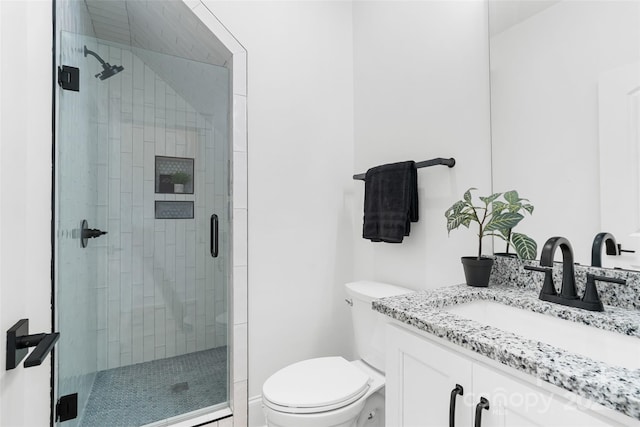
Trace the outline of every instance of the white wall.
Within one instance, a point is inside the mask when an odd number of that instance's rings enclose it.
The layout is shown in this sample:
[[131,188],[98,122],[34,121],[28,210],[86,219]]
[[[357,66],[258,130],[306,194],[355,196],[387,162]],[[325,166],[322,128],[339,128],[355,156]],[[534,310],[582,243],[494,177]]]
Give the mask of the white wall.
[[[47,1],[0,1],[0,240],[0,329],[3,333],[21,318],[29,318],[31,333],[51,331],[50,224],[51,200],[51,54],[52,45],[51,3]],[[9,372],[4,369],[6,339],[0,339],[1,366],[0,373],[0,426],[41,426],[49,424],[49,387],[50,361],[48,357],[41,366],[26,369],[21,366]]]
[[[486,14],[483,2],[356,2],[207,2],[208,7],[247,48],[249,69],[249,219],[250,396],[259,396],[263,381],[276,370],[296,360],[330,354],[351,355],[351,328],[342,288],[345,280],[368,278],[390,281],[418,289],[460,282],[463,278],[459,257],[476,251],[472,232],[447,236],[443,212],[471,185],[490,191],[490,171]],[[372,244],[361,239],[363,183],[350,177],[377,164],[408,159],[422,160],[441,156],[455,156],[459,165],[453,170],[441,167],[420,171],[421,219],[403,245]]]
[[304,358],[344,353],[350,349],[349,314],[344,303],[343,283],[352,279],[351,253],[354,238],[344,197],[345,189],[349,188],[353,171],[353,95],[351,25],[351,4],[347,2],[224,2],[210,1],[205,3],[237,39],[241,41],[248,53],[249,253],[249,396],[259,396],[262,384],[269,375],[285,365]]
[[[417,289],[433,288],[465,281],[459,257],[477,253],[477,230],[455,229],[448,238],[444,213],[470,187],[477,187],[481,194],[491,194],[487,26],[486,5],[483,1],[355,1],[354,9],[355,173],[361,173],[376,165],[406,160],[420,161],[438,157],[455,157],[456,167],[437,166],[418,170],[419,202],[419,222],[411,225],[411,234],[399,245],[371,242],[361,238],[364,183],[356,180],[349,186],[351,205],[353,209],[355,277],[382,281]],[[482,252],[491,254],[491,245],[487,244]]]
[[[447,239],[443,211],[471,185],[489,191],[489,160],[486,19],[483,2],[365,2],[329,1],[323,2],[221,1],[204,2],[248,50],[249,174],[249,248],[250,396],[258,396],[265,379],[280,367],[300,359],[332,354],[351,355],[350,320],[342,285],[349,280],[367,278],[391,281],[415,288],[433,287],[463,280],[458,257],[475,251],[473,234],[460,232]],[[420,171],[421,220],[412,229],[412,235],[401,245],[374,244],[361,239],[362,182],[351,180],[351,176],[377,164],[407,159],[422,160],[440,156],[455,156],[459,164],[452,171],[443,166]],[[3,190],[1,280],[21,278],[25,265],[27,245],[20,243],[10,258],[6,256],[5,233],[9,226],[17,239],[30,216],[40,219],[37,231],[47,236],[49,225],[41,221],[41,212],[49,212],[49,115],[41,112],[42,125],[31,146],[9,146],[20,154],[9,161],[27,167],[31,206],[42,206],[38,211],[27,210],[23,193],[10,196]],[[47,85],[36,93],[45,98],[49,93],[49,31],[45,21],[28,34],[40,35],[38,52],[28,70],[44,74],[37,79]],[[2,190],[7,185],[4,177],[6,158],[5,138],[7,106],[16,107],[2,92]],[[4,392],[6,373],[2,372],[2,408],[28,404]],[[5,87],[7,41],[2,45],[2,91]],[[7,312],[3,293],[2,327],[20,314]],[[21,216],[4,207],[8,197],[17,201]],[[43,308],[30,316],[44,315],[50,293],[39,296]],[[34,256],[29,246],[30,262],[48,262],[48,247],[45,256]],[[27,18],[11,16],[19,35]],[[15,117],[17,124],[26,117],[26,102]],[[11,139],[21,136],[23,127],[12,127]],[[5,33],[5,2],[1,2],[3,38]],[[47,406],[48,393],[43,385],[41,407]],[[49,277],[38,278],[49,291]],[[22,409],[25,416],[45,416]],[[44,67],[30,67],[39,61],[47,62]],[[21,45],[14,55],[24,55]],[[32,425],[47,424],[37,420]]]

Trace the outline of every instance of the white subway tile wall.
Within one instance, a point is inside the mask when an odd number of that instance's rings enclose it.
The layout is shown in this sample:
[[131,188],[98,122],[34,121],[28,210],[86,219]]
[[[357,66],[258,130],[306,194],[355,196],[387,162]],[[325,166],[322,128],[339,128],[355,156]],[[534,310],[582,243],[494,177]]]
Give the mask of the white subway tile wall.
[[[109,148],[101,147],[104,155],[98,156],[97,177],[107,190],[97,192],[98,222],[107,229],[107,260],[104,265],[106,280],[99,284],[97,295],[98,331],[98,371],[227,345],[227,285],[230,260],[222,254],[215,260],[209,256],[209,217],[214,212],[220,217],[221,247],[227,247],[229,230],[223,226],[229,221],[229,146],[227,129],[215,129],[212,118],[199,113],[133,52],[99,43],[96,50],[111,64],[123,64],[124,70],[118,76],[100,83],[97,122],[99,138]],[[155,155],[194,158],[193,194],[155,194]],[[155,219],[155,200],[194,201],[194,219]]]

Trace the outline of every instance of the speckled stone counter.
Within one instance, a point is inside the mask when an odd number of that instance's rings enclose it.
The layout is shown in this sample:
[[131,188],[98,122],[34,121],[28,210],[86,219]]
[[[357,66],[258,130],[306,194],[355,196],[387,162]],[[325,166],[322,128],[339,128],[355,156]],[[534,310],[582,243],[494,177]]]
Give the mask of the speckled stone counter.
[[[441,288],[373,301],[373,309],[406,324],[444,339],[550,383],[634,418],[640,420],[640,369],[628,369],[610,365],[537,341],[532,340],[443,311],[443,307],[479,300],[489,300],[581,323],[631,336],[640,339],[640,311],[632,308],[638,295],[624,290],[621,294],[635,300],[630,305],[624,297],[620,302],[603,291],[603,302],[615,302],[618,306],[605,306],[605,312],[591,312],[538,300],[539,286],[543,278],[523,280],[521,276],[526,274],[517,261],[500,260],[494,272],[491,285],[487,288],[476,288],[465,285],[448,286]],[[523,283],[533,283],[533,286],[522,286]]]

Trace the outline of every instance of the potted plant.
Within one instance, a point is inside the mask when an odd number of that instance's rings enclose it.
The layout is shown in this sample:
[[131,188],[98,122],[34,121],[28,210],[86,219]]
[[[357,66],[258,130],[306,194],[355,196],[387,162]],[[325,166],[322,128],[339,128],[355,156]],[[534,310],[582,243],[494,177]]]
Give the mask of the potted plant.
[[507,245],[513,245],[519,258],[530,259],[536,258],[537,246],[534,240],[521,233],[515,233],[511,230],[525,217],[519,212],[524,210],[530,213],[533,211],[533,206],[527,203],[527,199],[521,199],[516,191],[511,191],[504,193],[496,193],[486,197],[480,196],[481,204],[473,204],[471,192],[476,188],[471,188],[464,193],[463,199],[456,202],[445,212],[448,232],[461,226],[468,228],[472,222],[478,223],[478,256],[462,257],[467,285],[487,287],[493,262],[493,258],[482,256],[482,239],[486,236],[497,236],[507,241]]
[[[537,254],[537,246],[536,242],[525,234],[513,232],[513,227],[506,229],[498,230],[496,235],[506,242],[506,248],[504,253],[498,253],[502,255],[510,256],[515,255],[521,259],[535,259]],[[513,213],[519,213],[524,216],[525,212],[532,214],[535,207],[529,203],[527,199],[520,198],[517,191],[513,190],[504,193],[503,197],[507,204],[497,201],[493,207],[493,211],[505,211]],[[512,255],[509,251],[510,247],[514,248],[516,253]]]
[[190,175],[184,172],[177,172],[172,175],[172,181],[174,185],[174,193],[184,193],[184,186],[191,180]]

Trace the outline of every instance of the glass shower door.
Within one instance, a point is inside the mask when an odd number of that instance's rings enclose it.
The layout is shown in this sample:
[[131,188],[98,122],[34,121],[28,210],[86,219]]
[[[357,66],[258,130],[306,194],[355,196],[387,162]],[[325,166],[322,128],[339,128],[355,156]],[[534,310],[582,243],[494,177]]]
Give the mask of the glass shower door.
[[[56,351],[58,384],[58,396],[78,396],[80,406],[84,407],[97,371],[97,292],[106,286],[106,254],[108,249],[106,237],[93,238],[91,242],[82,247],[82,225],[87,223],[87,228],[107,230],[106,218],[100,208],[107,194],[107,190],[100,181],[105,172],[104,167],[98,164],[98,159],[105,158],[105,145],[101,145],[97,135],[97,122],[98,110],[96,87],[88,73],[80,73],[78,84],[83,90],[76,92],[59,88],[57,92],[57,127],[55,161],[55,247],[54,284],[56,295],[55,311],[57,326],[64,338],[59,341]],[[59,47],[60,63],[79,67],[78,52],[72,46],[83,46],[84,39],[63,32]],[[74,420],[67,425],[77,425]],[[63,412],[60,405],[57,412]]]
[[141,426],[195,415],[228,405],[229,373],[227,316],[230,255],[229,72],[225,68],[64,31],[58,31],[57,64],[79,69],[78,91],[58,87],[56,127],[54,273],[56,330],[62,333],[56,351],[57,370],[56,399],[59,403],[56,422],[62,426]]

